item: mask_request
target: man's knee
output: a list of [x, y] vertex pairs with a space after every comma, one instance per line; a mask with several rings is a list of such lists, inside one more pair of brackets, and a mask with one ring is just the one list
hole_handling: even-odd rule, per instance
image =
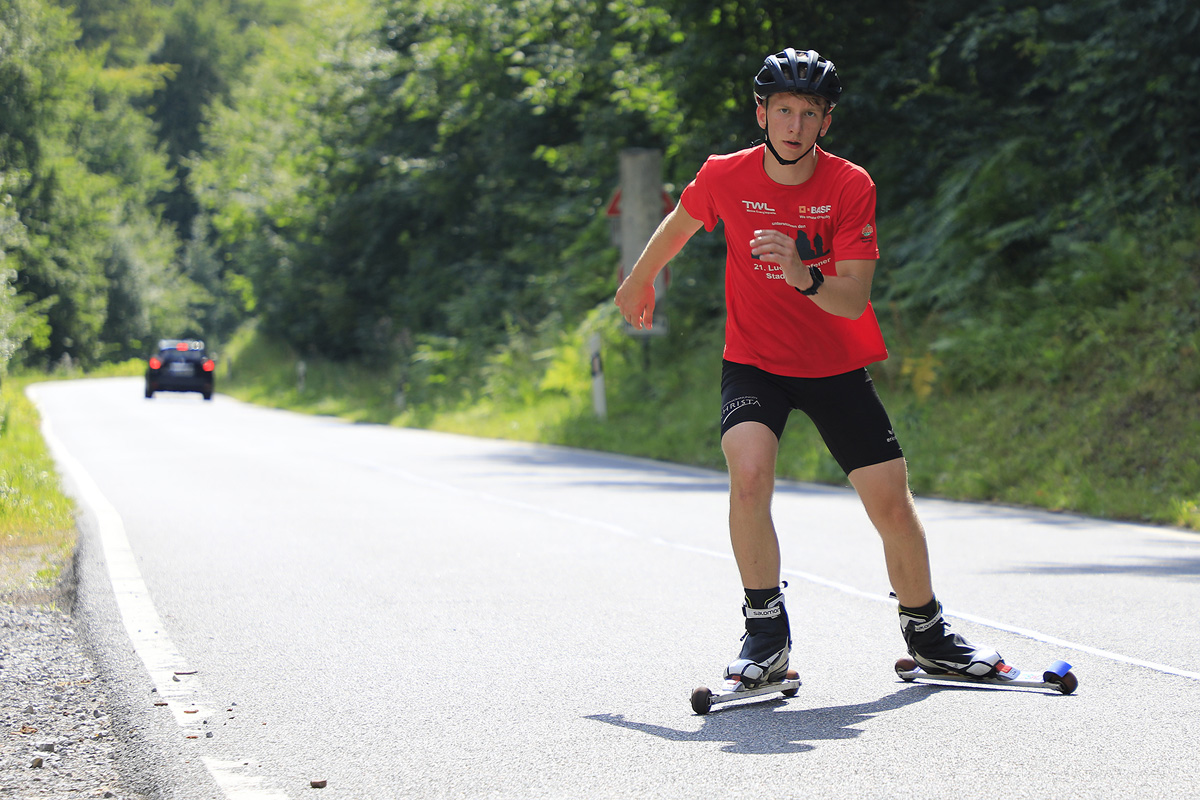
[[735, 502], [754, 503], [770, 499], [774, 487], [776, 458], [778, 443], [770, 429], [758, 423], [744, 423], [727, 432], [722, 441], [730, 476], [731, 496]]
[[905, 490], [877, 500], [877, 509], [871, 516], [879, 518], [879, 527], [889, 530], [907, 531], [919, 528], [920, 524], [911, 495], [905, 487]]
[[736, 469], [730, 468], [730, 481], [731, 497], [734, 502], [745, 504], [759, 504], [770, 501], [774, 487], [774, 465], [757, 462], [752, 463], [744, 463]]
[[919, 525], [915, 508], [907, 479], [907, 471], [903, 458], [856, 470], [851, 473], [850, 479], [873, 522], [881, 529], [886, 528], [890, 530], [911, 528], [915, 524]]

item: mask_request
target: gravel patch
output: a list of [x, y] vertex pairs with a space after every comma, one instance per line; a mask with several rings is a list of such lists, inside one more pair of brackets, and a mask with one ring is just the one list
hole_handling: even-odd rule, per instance
[[144, 796], [125, 791], [116, 768], [116, 748], [109, 706], [96, 668], [69, 615], [44, 606], [0, 604], [0, 798], [19, 798], [23, 800], [63, 800], [67, 798], [117, 798], [121, 800], [145, 800]]

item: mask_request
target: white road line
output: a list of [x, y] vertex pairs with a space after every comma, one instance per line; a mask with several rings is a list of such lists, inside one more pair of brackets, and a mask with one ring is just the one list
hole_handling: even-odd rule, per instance
[[1164, 673], [1200, 681], [1200, 673], [1180, 669], [1171, 666], [1143, 660], [1113, 652], [1073, 642], [1029, 629], [1012, 626], [965, 613], [945, 611], [945, 613], [958, 618], [1057, 646], [1075, 650], [1103, 658]]
[[[628, 538], [639, 539], [678, 550], [729, 561], [733, 560], [732, 553], [716, 551], [656, 536], [648, 537], [618, 525], [458, 486], [397, 469], [369, 465], [373, 469], [381, 469], [416, 484], [474, 497], [481, 500], [525, 511], [530, 511]], [[1086, 653], [1113, 661], [1200, 681], [1200, 673], [1144, 660], [1060, 638], [1034, 630], [1010, 625], [968, 613], [944, 609], [945, 615], [1056, 646]], [[810, 573], [785, 567], [782, 571], [784, 577], [792, 577], [868, 600], [890, 604], [896, 603], [889, 596], [862, 590], [847, 584]]]
[[[99, 489], [84, 468], [67, 450], [51, 429], [43, 413], [42, 434], [61, 470], [69, 475], [75, 486], [78, 498], [94, 515], [117, 606], [135, 651], [145, 666], [156, 688], [159, 701], [169, 707], [186, 738], [203, 741], [205, 721], [214, 711], [212, 704], [207, 701], [201, 682], [167, 634], [139, 570], [120, 515]], [[287, 794], [260, 788], [263, 777], [246, 774], [245, 762], [229, 762], [201, 757], [211, 775], [229, 800], [291, 800]]]

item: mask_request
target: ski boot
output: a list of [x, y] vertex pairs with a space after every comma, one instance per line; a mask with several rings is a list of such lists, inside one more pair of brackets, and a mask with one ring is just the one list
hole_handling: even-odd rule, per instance
[[1005, 665], [999, 653], [993, 649], [973, 646], [961, 636], [951, 631], [949, 624], [944, 618], [941, 604], [935, 599], [919, 610], [899, 606], [900, 625], [909, 653], [919, 666], [930, 675], [950, 673], [977, 678], [993, 678]]
[[742, 638], [743, 644], [739, 657], [726, 667], [724, 674], [726, 685], [733, 691], [756, 688], [766, 684], [777, 683], [787, 678], [791, 643], [789, 622], [780, 588], [769, 590], [747, 592], [743, 607], [746, 631]]

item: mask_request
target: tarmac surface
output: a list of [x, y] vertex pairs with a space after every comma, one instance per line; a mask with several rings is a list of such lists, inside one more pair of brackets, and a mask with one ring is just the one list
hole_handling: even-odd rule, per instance
[[852, 492], [835, 487], [783, 484], [775, 503], [801, 689], [795, 698], [746, 701], [696, 717], [687, 702], [696, 685], [714, 686], [739, 647], [741, 593], [726, 537], [726, 478], [719, 473], [590, 452], [346, 423], [183, 395], [143, 400], [136, 378], [47, 383], [32, 389], [69, 486], [83, 507], [75, 623], [84, 631], [109, 703], [122, 791], [153, 797], [238, 799], [310, 797], [316, 780], [322, 798], [443, 798], [1048, 797], [1196, 797], [1195, 753], [1200, 751], [1200, 538], [1190, 533], [1008, 508], [917, 500], [929, 534], [937, 591], [958, 630], [1026, 669], [1069, 660], [1081, 684], [1076, 693], [903, 683], [891, 668], [904, 651], [876, 537]]

